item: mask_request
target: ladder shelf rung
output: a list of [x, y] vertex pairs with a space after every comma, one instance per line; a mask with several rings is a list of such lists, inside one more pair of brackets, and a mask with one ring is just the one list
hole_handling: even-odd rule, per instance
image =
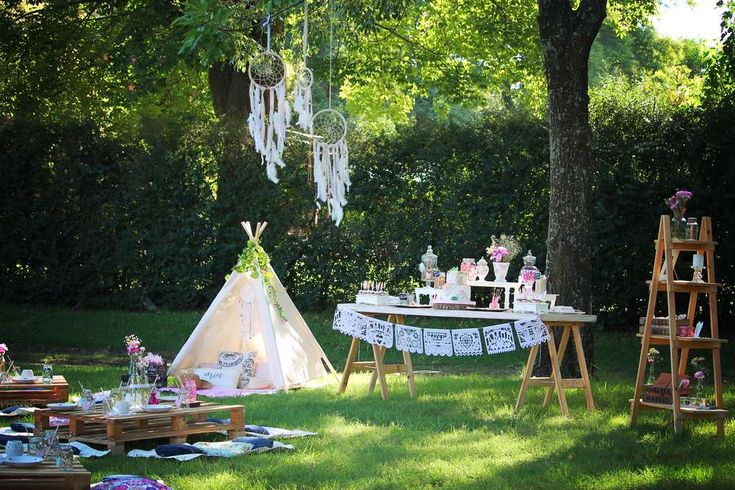
[[[723, 344], [728, 343], [728, 339], [699, 337], [686, 337], [676, 336], [676, 342], [679, 347], [695, 349], [719, 348]], [[649, 338], [651, 344], [658, 345], [665, 345], [669, 344], [671, 339], [668, 335], [652, 334]], [[637, 336], [642, 338], [643, 334], [638, 333]]]
[[[695, 292], [699, 292], [716, 293], [718, 288], [723, 285], [719, 283], [711, 283], [703, 282], [703, 283], [688, 281], [676, 280], [670, 285], [673, 292], [684, 292], [688, 293]], [[658, 291], [667, 291], [668, 281], [660, 281], [658, 285]], [[650, 286], [651, 281], [649, 280], [645, 282]]]
[[[672, 240], [670, 250], [687, 251], [695, 252], [700, 251], [714, 250], [719, 242], [713, 241], [685, 240]], [[656, 243], [656, 240], [653, 241]]]

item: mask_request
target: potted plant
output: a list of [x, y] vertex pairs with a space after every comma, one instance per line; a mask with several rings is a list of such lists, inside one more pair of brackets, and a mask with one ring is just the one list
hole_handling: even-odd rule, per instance
[[506, 282], [506, 277], [510, 263], [521, 250], [518, 242], [513, 236], [501, 234], [499, 238], [494, 235], [491, 238], [491, 246], [486, 249], [487, 253], [493, 264], [493, 269], [496, 282]]

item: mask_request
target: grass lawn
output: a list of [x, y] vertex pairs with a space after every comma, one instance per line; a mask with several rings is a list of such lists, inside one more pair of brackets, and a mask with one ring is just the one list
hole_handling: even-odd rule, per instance
[[[246, 406], [247, 422], [317, 431], [319, 436], [293, 440], [294, 452], [265, 454], [229, 459], [200, 459], [185, 463], [110, 456], [84, 460], [95, 481], [110, 473], [137, 473], [161, 479], [176, 489], [288, 488], [307, 487], [336, 488], [670, 488], [735, 488], [735, 423], [727, 421], [725, 439], [716, 439], [714, 422], [686, 422], [683, 435], [674, 435], [666, 414], [644, 412], [636, 429], [628, 428], [628, 400], [632, 393], [638, 349], [636, 336], [600, 332], [597, 336], [596, 376], [592, 384], [598, 410], [587, 414], [582, 392], [568, 396], [572, 417], [563, 418], [556, 407], [540, 409], [542, 390], [533, 389], [522, 412], [513, 413], [525, 351], [495, 356], [442, 359], [414, 356], [415, 368], [442, 370], [441, 376], [417, 376], [418, 398], [409, 398], [403, 377], [389, 376], [391, 398], [384, 403], [377, 394], [367, 395], [368, 374], [355, 375], [345, 396], [336, 396], [336, 386], [240, 399]], [[55, 358], [55, 371], [65, 375], [74, 389], [79, 381], [91, 387], [115, 385], [123, 368], [122, 337], [135, 332], [152, 351], [174, 354], [184, 342], [201, 313], [169, 313], [79, 312], [0, 305], [0, 342], [6, 342], [22, 366], [32, 366], [42, 355]], [[305, 316], [335, 366], [343, 363], [350, 339], [331, 331], [331, 312]], [[730, 410], [735, 409], [732, 356], [725, 347], [725, 403]], [[362, 358], [370, 358], [363, 347]], [[222, 403], [239, 401], [225, 398]]]

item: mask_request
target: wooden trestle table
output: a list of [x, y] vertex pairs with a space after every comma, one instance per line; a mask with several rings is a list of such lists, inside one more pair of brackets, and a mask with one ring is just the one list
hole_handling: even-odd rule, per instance
[[[542, 345], [534, 345], [529, 350], [529, 356], [523, 376], [516, 404], [516, 411], [522, 407], [529, 387], [537, 386], [546, 387], [544, 407], [548, 406], [555, 390], [562, 415], [568, 416], [569, 412], [564, 391], [570, 388], [584, 388], [587, 408], [591, 411], [595, 408], [586, 361], [582, 347], [580, 331], [581, 327], [591, 328], [597, 320], [595, 315], [572, 313], [541, 313], [540, 318], [549, 330], [550, 338], [545, 344], [549, 352], [552, 374], [547, 377], [532, 377], [533, 365]], [[510, 322], [533, 318], [534, 314], [504, 311], [460, 310], [448, 310], [394, 306], [378, 306], [350, 303], [338, 305], [342, 308], [346, 308], [371, 317], [386, 317], [386, 321], [397, 324], [406, 325], [406, 317], [426, 317], [485, 321], [484, 327], [491, 323]], [[386, 365], [383, 361], [386, 349], [378, 345], [372, 345], [374, 360], [360, 362], [356, 361], [360, 338], [353, 337], [338, 392], [340, 394], [346, 390], [351, 372], [370, 369], [373, 373], [369, 386], [369, 392], [373, 392], [376, 382], [380, 382], [381, 396], [384, 401], [389, 395], [385, 374], [402, 373], [406, 374], [409, 393], [412, 397], [416, 395], [414, 375], [410, 353], [403, 351], [403, 363]], [[571, 336], [574, 341], [581, 378], [563, 378], [560, 367]], [[553, 334], [553, 330], [560, 328], [562, 332], [558, 349]]]

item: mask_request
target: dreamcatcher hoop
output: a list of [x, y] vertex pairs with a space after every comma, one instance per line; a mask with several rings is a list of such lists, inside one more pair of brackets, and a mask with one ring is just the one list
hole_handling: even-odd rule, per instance
[[346, 194], [351, 184], [348, 167], [349, 159], [349, 153], [346, 141], [347, 123], [343, 115], [334, 109], [328, 108], [317, 112], [312, 119], [312, 126], [314, 165], [314, 178], [316, 183], [318, 200], [327, 203], [330, 216], [338, 226], [343, 218], [343, 208], [347, 203]]
[[313, 128], [312, 133], [319, 142], [332, 145], [336, 144], [341, 140], [345, 139], [347, 132], [347, 122], [343, 115], [339, 112], [331, 108], [327, 108], [320, 111], [315, 114], [312, 119]]
[[248, 125], [249, 131], [254, 141], [256, 151], [261, 155], [261, 160], [266, 166], [268, 178], [275, 183], [278, 183], [277, 167], [285, 167], [282, 157], [285, 144], [286, 131], [290, 118], [290, 108], [285, 95], [285, 82], [287, 74], [287, 67], [280, 55], [270, 50], [270, 13], [264, 23], [267, 30], [267, 42], [265, 51], [257, 54], [251, 59], [248, 65], [248, 74], [250, 78], [249, 98], [251, 111], [248, 117]]
[[264, 89], [270, 89], [276, 87], [277, 85], [285, 82], [287, 71], [287, 67], [281, 56], [274, 52], [268, 49], [255, 55], [250, 61], [248, 65], [248, 74], [252, 82]]

